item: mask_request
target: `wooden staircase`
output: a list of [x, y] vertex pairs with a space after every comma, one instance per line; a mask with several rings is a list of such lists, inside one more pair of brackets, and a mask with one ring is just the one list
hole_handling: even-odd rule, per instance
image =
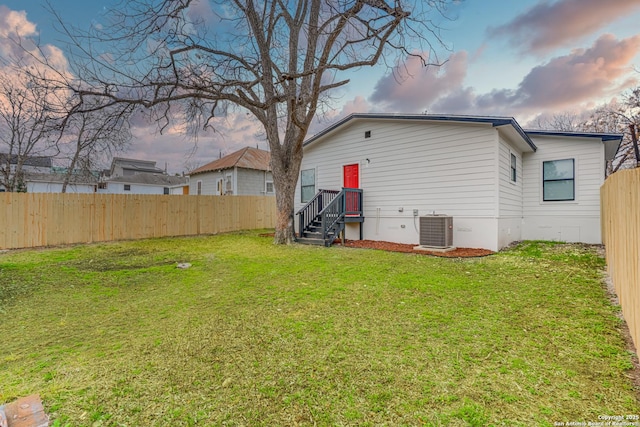
[[344, 188], [340, 190], [320, 190], [297, 214], [299, 218], [299, 232], [298, 243], [329, 246], [336, 240], [345, 229], [345, 224], [352, 222], [360, 223], [360, 237], [362, 241], [362, 224], [364, 220], [362, 208], [362, 189]]

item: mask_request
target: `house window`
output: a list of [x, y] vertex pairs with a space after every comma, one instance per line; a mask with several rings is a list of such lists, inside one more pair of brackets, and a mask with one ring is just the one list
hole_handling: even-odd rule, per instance
[[575, 200], [575, 163], [574, 159], [562, 159], [564, 160], [546, 161], [543, 162], [543, 201], [566, 201]]
[[163, 190], [163, 194], [165, 195], [169, 195], [170, 193], [169, 189], [168, 187], [164, 187]]
[[232, 178], [232, 174], [227, 174], [225, 180], [225, 194], [233, 194]]
[[265, 186], [266, 187], [265, 189], [266, 193], [273, 193], [274, 191], [274, 185], [272, 181], [266, 181]]
[[305, 203], [309, 201], [314, 197], [315, 193], [315, 169], [301, 170], [301, 202]]
[[98, 189], [106, 189], [107, 187], [107, 183], [105, 182], [101, 182], [99, 183], [98, 184]]
[[130, 191], [131, 189], [131, 185], [129, 184], [124, 184], [124, 191]]
[[511, 181], [516, 183], [517, 179], [517, 159], [515, 155], [516, 154], [511, 153], [510, 155], [511, 165]]
[[200, 181], [197, 181], [197, 192], [196, 190], [197, 195], [201, 195], [202, 193], [202, 181], [198, 180]]
[[222, 195], [223, 193], [223, 179], [218, 179], [216, 188], [217, 190], [216, 194], [218, 195]]

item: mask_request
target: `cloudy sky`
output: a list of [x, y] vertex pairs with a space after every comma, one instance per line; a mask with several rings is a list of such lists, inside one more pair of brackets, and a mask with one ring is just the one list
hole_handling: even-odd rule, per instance
[[[460, 0], [449, 11], [450, 21], [443, 21], [442, 39], [447, 47], [437, 53], [444, 66], [424, 68], [416, 61], [410, 61], [393, 76], [385, 66], [357, 71], [352, 78], [352, 83], [336, 94], [332, 110], [325, 112], [311, 132], [316, 132], [348, 114], [356, 112], [378, 112], [497, 115], [515, 117], [525, 128], [539, 116], [565, 112], [580, 113], [616, 98], [626, 89], [640, 85], [640, 0]], [[204, 163], [248, 145], [267, 149], [266, 142], [260, 138], [260, 127], [243, 113], [216, 120], [217, 133], [200, 136], [197, 143], [185, 137], [178, 128], [168, 129], [162, 136], [152, 128], [140, 125], [134, 130], [135, 140], [127, 156], [155, 160], [162, 166], [167, 162], [170, 172], [179, 172]], [[55, 31], [52, 18], [43, 6], [45, 0], [0, 0], [0, 51], [6, 49], [4, 37], [15, 30], [25, 37], [38, 37], [47, 48], [61, 55], [65, 54], [61, 35]], [[104, 8], [115, 1], [49, 0], [54, 8], [69, 22], [82, 25], [100, 25]]]

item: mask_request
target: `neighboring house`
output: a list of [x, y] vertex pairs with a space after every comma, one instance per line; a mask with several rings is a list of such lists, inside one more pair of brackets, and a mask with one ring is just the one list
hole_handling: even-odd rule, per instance
[[[42, 173], [26, 172], [24, 178], [26, 188], [28, 193], [61, 193], [65, 176], [65, 174], [59, 173]], [[75, 174], [71, 176], [66, 188], [66, 193], [92, 193], [97, 192], [98, 180], [95, 176]]]
[[517, 240], [541, 239], [601, 244], [600, 207], [599, 189], [605, 178], [605, 162], [613, 157], [622, 138], [621, 134], [603, 134], [576, 132], [526, 131], [511, 117], [434, 115], [353, 114], [305, 141], [299, 184], [296, 190], [296, 212], [306, 205], [319, 190], [339, 190], [343, 187], [363, 190], [358, 223], [345, 225], [347, 238], [358, 239], [360, 229], [364, 239], [419, 244], [421, 217], [435, 213], [453, 217], [453, 246], [498, 250]]
[[190, 174], [190, 183], [189, 194], [196, 195], [275, 195], [270, 164], [270, 152], [254, 148], [246, 147], [240, 150], [193, 170]]
[[[22, 168], [22, 174], [33, 173], [52, 173], [53, 162], [51, 157], [47, 156], [28, 156], [24, 161]], [[8, 166], [10, 170], [10, 177], [15, 171], [19, 160], [19, 156], [15, 155], [10, 156], [6, 153], [0, 153], [0, 170], [4, 171]], [[4, 185], [0, 184], [0, 192], [5, 191]]]
[[188, 194], [188, 178], [183, 176], [171, 176], [161, 169], [155, 166], [156, 162], [152, 161], [120, 158], [114, 158], [110, 169], [103, 172], [98, 188], [98, 193], [119, 194]]
[[163, 194], [167, 195], [172, 194], [189, 194], [184, 192], [186, 187], [188, 190], [188, 178], [180, 176], [174, 176], [163, 174], [145, 173], [141, 173], [137, 175], [109, 178], [100, 183], [98, 192], [112, 194]]
[[[53, 164], [52, 157], [46, 156], [28, 156], [24, 161], [22, 167], [22, 172], [48, 173], [52, 172]], [[9, 154], [5, 153], [0, 153], [0, 167], [6, 167], [7, 163], [9, 164], [12, 172], [15, 171], [16, 165], [18, 164], [19, 156], [15, 155], [11, 156], [8, 163]]]

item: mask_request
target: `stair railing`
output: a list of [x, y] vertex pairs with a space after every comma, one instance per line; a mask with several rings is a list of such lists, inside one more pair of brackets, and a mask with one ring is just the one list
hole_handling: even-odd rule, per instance
[[362, 195], [363, 193], [361, 189], [343, 188], [337, 196], [320, 212], [323, 237], [326, 246], [330, 246], [333, 239], [339, 235], [345, 228], [345, 216], [362, 216]]
[[337, 190], [324, 190], [320, 189], [310, 201], [297, 212], [299, 219], [299, 233], [302, 235], [309, 225], [319, 218], [320, 212], [324, 209], [326, 204], [330, 203], [341, 192]]

